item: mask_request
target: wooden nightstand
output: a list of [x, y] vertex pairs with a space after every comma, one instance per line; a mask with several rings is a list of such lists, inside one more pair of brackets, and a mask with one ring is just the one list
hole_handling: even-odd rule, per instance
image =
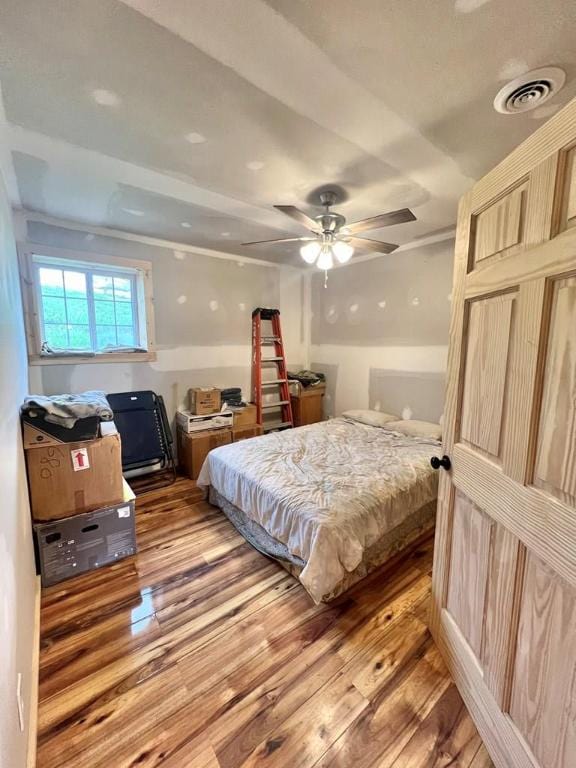
[[326, 385], [320, 384], [306, 388], [302, 386], [299, 382], [291, 382], [290, 386], [291, 392], [291, 401], [294, 423], [295, 427], [316, 423], [323, 420], [323, 398], [325, 393]]

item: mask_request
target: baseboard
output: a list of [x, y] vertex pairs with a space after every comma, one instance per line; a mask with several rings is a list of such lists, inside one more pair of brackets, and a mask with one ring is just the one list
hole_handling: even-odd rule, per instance
[[28, 726], [27, 768], [36, 768], [36, 763], [38, 715], [39, 666], [40, 644], [40, 618], [41, 596], [41, 583], [39, 575], [36, 579], [35, 592], [33, 651], [31, 674], [31, 684]]

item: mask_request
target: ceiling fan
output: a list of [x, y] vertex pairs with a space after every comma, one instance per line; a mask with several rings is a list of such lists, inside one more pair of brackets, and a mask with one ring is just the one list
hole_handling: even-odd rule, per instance
[[251, 245], [302, 242], [307, 243], [300, 248], [300, 253], [304, 261], [309, 264], [315, 264], [321, 270], [332, 269], [335, 260], [343, 265], [350, 260], [356, 248], [367, 251], [389, 254], [396, 249], [398, 245], [356, 236], [360, 232], [408, 222], [417, 219], [408, 207], [347, 224], [345, 217], [329, 210], [337, 202], [337, 194], [331, 190], [320, 193], [320, 199], [324, 212], [312, 218], [294, 206], [288, 205], [275, 205], [274, 207], [306, 227], [314, 236], [294, 237], [252, 242], [241, 244], [246, 246]]

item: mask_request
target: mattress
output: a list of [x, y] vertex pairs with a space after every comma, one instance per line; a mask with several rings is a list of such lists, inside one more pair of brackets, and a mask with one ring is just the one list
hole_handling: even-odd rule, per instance
[[362, 563], [366, 551], [417, 511], [434, 500], [437, 494], [437, 475], [430, 467], [430, 455], [440, 454], [440, 444], [436, 440], [412, 437], [340, 418], [300, 428], [267, 435], [220, 447], [210, 452], [197, 479], [198, 485], [212, 488], [283, 546], [301, 569], [298, 578], [316, 602], [333, 593], [340, 583]]

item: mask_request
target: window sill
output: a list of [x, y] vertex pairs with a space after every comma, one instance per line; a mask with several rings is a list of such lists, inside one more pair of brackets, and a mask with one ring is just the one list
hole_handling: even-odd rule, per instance
[[65, 355], [61, 356], [57, 355], [49, 356], [31, 355], [28, 359], [29, 365], [93, 364], [97, 364], [119, 362], [152, 362], [156, 360], [156, 355], [155, 351], [150, 351], [146, 352], [129, 352], [107, 353], [97, 353], [96, 355], [86, 356], [79, 355], [69, 356]]

